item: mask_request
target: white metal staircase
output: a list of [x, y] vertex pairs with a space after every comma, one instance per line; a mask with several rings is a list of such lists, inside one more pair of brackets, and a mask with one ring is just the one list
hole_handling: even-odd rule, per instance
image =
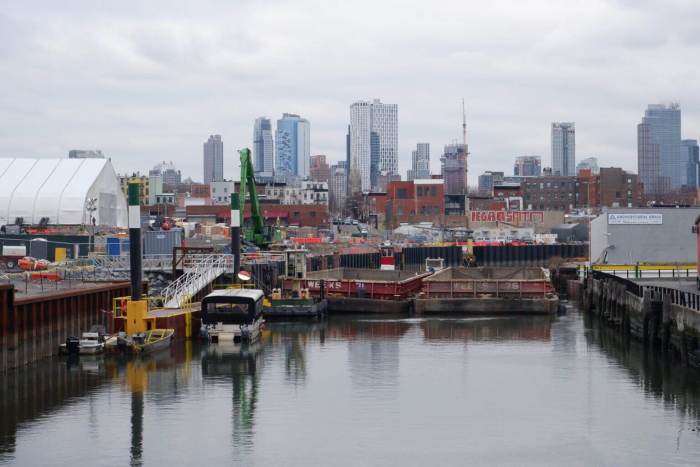
[[218, 277], [223, 273], [232, 271], [233, 267], [233, 255], [213, 254], [208, 255], [192, 255], [183, 267], [184, 271], [183, 275], [166, 287], [161, 293], [163, 300], [164, 308], [180, 308], [186, 304], [194, 295], [209, 285]]

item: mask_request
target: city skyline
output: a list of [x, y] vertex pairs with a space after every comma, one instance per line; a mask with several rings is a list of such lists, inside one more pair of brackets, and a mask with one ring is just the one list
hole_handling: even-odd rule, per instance
[[[0, 109], [3, 124], [0, 152], [17, 157], [62, 157], [73, 147], [100, 147], [120, 172], [145, 170], [157, 160], [173, 160], [186, 174], [198, 174], [201, 137], [215, 131], [225, 138], [225, 178], [232, 178], [237, 149], [251, 146], [251, 123], [262, 114], [273, 118], [291, 110], [314, 122], [312, 152], [328, 155], [329, 163], [343, 159], [348, 105], [358, 98], [376, 96], [400, 106], [399, 172], [406, 173], [416, 142], [425, 141], [437, 148], [461, 139], [461, 97], [466, 101], [471, 186], [479, 173], [489, 169], [509, 171], [514, 156], [521, 154], [549, 155], [549, 122], [570, 119], [578, 123], [577, 153], [596, 155], [604, 164], [636, 171], [636, 125], [647, 103], [681, 101], [684, 111], [684, 138], [700, 138], [700, 98], [694, 94], [697, 65], [686, 57], [698, 55], [692, 3], [675, 2], [666, 6], [660, 16], [652, 4], [610, 1], [576, 5], [524, 4], [517, 2], [479, 6], [480, 15], [472, 15], [470, 4], [431, 5], [431, 24], [425, 25], [425, 4], [406, 2], [397, 23], [395, 10], [387, 5], [373, 6], [372, 16], [358, 15], [364, 4], [335, 6], [314, 2], [293, 6], [274, 2], [242, 5], [214, 1], [209, 7], [195, 8], [180, 3], [168, 4], [166, 17], [161, 5], [62, 5], [47, 3], [42, 9], [15, 2], [3, 11], [3, 79], [10, 92]], [[283, 19], [307, 8], [328, 16], [322, 25], [308, 17], [291, 22]], [[271, 69], [283, 67], [290, 78], [282, 87]], [[231, 20], [245, 17], [248, 27], [243, 31], [230, 29]], [[357, 27], [368, 33], [363, 41], [346, 41]], [[659, 63], [640, 75], [638, 63]], [[275, 31], [270, 35], [252, 34], [256, 28]], [[392, 40], [401, 23], [401, 41]], [[434, 156], [431, 171], [440, 170]], [[557, 76], [550, 73], [556, 62]]]

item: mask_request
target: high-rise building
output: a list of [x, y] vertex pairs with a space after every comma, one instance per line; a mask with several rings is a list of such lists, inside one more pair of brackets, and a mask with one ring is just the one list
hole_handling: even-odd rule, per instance
[[256, 174], [265, 177], [271, 177], [273, 173], [273, 145], [273, 137], [270, 119], [264, 117], [260, 117], [255, 120], [253, 140], [253, 154], [254, 170]]
[[515, 160], [513, 176], [542, 176], [541, 160], [540, 156], [518, 156]]
[[347, 182], [348, 178], [346, 161], [339, 161], [338, 163], [330, 166], [329, 189], [329, 203], [331, 212], [337, 215], [342, 214], [343, 210], [344, 210], [347, 197]]
[[308, 121], [295, 114], [284, 113], [282, 118], [277, 121], [276, 138], [276, 160], [275, 175], [281, 178], [287, 179], [294, 178], [305, 178], [309, 176], [310, 142], [310, 125]]
[[667, 105], [649, 105], [641, 122], [637, 127], [638, 133], [638, 173], [647, 195], [659, 195], [680, 189], [682, 180], [680, 159], [681, 155], [681, 111], [678, 103]]
[[68, 157], [71, 159], [104, 159], [104, 156], [101, 150], [80, 150], [74, 149], [69, 151]]
[[681, 177], [681, 185], [691, 188], [697, 188], [700, 184], [698, 183], [700, 180], [700, 154], [697, 140], [687, 139], [681, 141], [681, 155], [680, 160], [682, 168]]
[[581, 160], [576, 166], [576, 173], [578, 174], [580, 170], [585, 170], [589, 171], [593, 175], [598, 175], [600, 171], [597, 157], [589, 157]]
[[553, 122], [551, 130], [551, 155], [552, 171], [555, 176], [573, 176], [576, 174], [575, 163], [575, 123], [571, 122]]
[[417, 146], [416, 150], [412, 151], [412, 168], [407, 173], [407, 180], [410, 181], [430, 178], [430, 156], [429, 143], [417, 143]]
[[478, 177], [478, 189], [479, 193], [492, 195], [493, 191], [494, 185], [504, 182], [504, 172], [499, 172], [487, 171]]
[[378, 98], [371, 101], [360, 101], [353, 103], [350, 107], [350, 172], [357, 171], [361, 182], [361, 191], [369, 191], [376, 187], [379, 175], [397, 174], [398, 170], [398, 106], [394, 104], [383, 104]]
[[205, 184], [209, 184], [213, 181], [223, 181], [223, 143], [220, 135], [210, 135], [208, 139], [203, 145], [203, 178]]
[[442, 176], [444, 180], [446, 195], [466, 195], [468, 190], [467, 179], [467, 154], [468, 152], [466, 144], [450, 144], [445, 146], [443, 155], [441, 159], [442, 167]]
[[315, 181], [325, 182], [329, 182], [330, 169], [326, 159], [326, 155], [315, 155], [310, 157], [310, 178]]
[[174, 186], [180, 184], [182, 180], [181, 177], [181, 171], [176, 169], [176, 168], [172, 161], [168, 162], [163, 161], [155, 166], [149, 171], [149, 175], [152, 173], [157, 173], [161, 175], [163, 184]]

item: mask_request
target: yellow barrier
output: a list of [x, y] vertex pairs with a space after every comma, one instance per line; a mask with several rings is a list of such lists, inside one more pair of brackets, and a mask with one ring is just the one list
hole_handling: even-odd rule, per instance
[[60, 247], [55, 249], [55, 260], [53, 260], [57, 263], [63, 262], [66, 258], [67, 254], [67, 249], [64, 247]]
[[689, 263], [681, 264], [642, 264], [596, 264], [592, 265], [592, 270], [605, 271], [622, 271], [627, 270], [654, 271], [691, 270], [696, 270], [698, 265]]

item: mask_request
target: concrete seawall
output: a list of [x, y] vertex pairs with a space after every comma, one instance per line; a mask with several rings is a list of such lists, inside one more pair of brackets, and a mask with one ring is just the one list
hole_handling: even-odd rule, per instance
[[646, 346], [656, 348], [663, 352], [670, 352], [678, 354], [683, 362], [695, 367], [700, 367], [700, 295], [667, 287], [647, 286], [640, 283], [598, 272], [590, 275], [583, 281], [570, 281], [568, 288], [571, 299], [578, 299], [585, 310], [598, 316], [607, 322], [623, 334], [629, 335], [644, 342]]

